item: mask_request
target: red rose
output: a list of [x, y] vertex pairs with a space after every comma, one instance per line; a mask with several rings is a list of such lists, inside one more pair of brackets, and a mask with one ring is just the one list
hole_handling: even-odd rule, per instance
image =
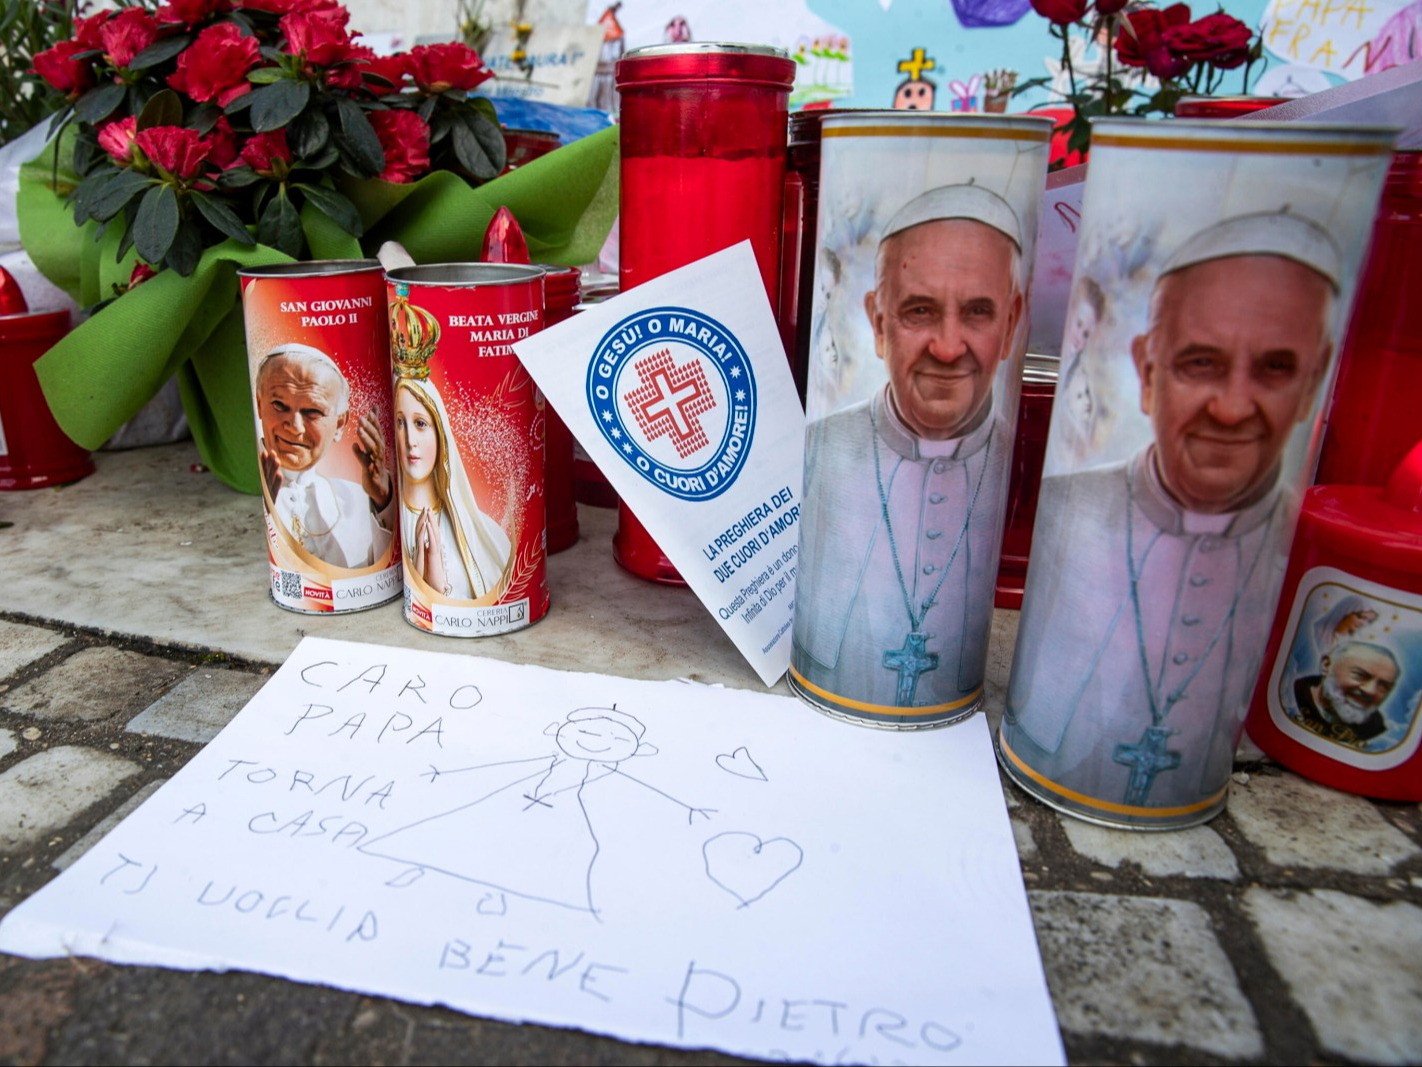
[[411, 73], [410, 58], [404, 54], [386, 56], [372, 56], [362, 68], [364, 72], [379, 75], [393, 84], [388, 87], [383, 82], [365, 81], [365, 89], [376, 95], [383, 95], [403, 89]]
[[126, 68], [137, 55], [157, 40], [160, 28], [156, 19], [145, 10], [131, 6], [104, 23], [99, 30], [99, 36], [106, 58], [115, 68]]
[[1190, 21], [1190, 9], [1185, 3], [1176, 3], [1164, 9], [1144, 8], [1127, 12], [1115, 41], [1116, 56], [1123, 65], [1139, 68], [1149, 66], [1148, 59], [1151, 53], [1163, 47], [1162, 35], [1168, 28], [1183, 25]]
[[246, 78], [247, 71], [260, 60], [260, 45], [254, 37], [245, 36], [234, 23], [219, 23], [202, 31], [193, 43], [178, 56], [176, 70], [167, 80], [169, 86], [199, 102], [215, 101], [223, 107], [252, 89]]
[[170, 0], [158, 8], [156, 15], [158, 21], [165, 25], [179, 24], [191, 28], [216, 15], [224, 13], [231, 9], [230, 0]]
[[1222, 69], [1232, 69], [1245, 62], [1253, 33], [1245, 23], [1221, 11], [1201, 18], [1184, 26], [1172, 26], [1162, 33], [1163, 43], [1173, 52], [1195, 62], [1208, 62]]
[[353, 45], [346, 29], [349, 14], [343, 7], [323, 10], [288, 14], [280, 20], [279, 27], [285, 39], [284, 51], [291, 55], [304, 57], [307, 63], [322, 67], [330, 67], [351, 57]]
[[1130, 0], [1096, 0], [1095, 7], [1097, 14], [1103, 17], [1108, 17], [1117, 14], [1126, 7]]
[[34, 55], [32, 70], [38, 74], [55, 90], [67, 96], [76, 97], [94, 86], [96, 82], [91, 60], [74, 60], [75, 54], [89, 50], [77, 40], [60, 41], [51, 48]]
[[415, 46], [408, 55], [409, 69], [418, 88], [424, 92], [434, 94], [452, 89], [471, 90], [495, 75], [483, 63], [478, 53], [461, 42]]
[[220, 116], [207, 137], [209, 147], [208, 162], [220, 169], [226, 169], [238, 159], [237, 137], [228, 119], [224, 116]]
[[100, 147], [117, 163], [125, 166], [132, 162], [132, 150], [134, 143], [137, 125], [137, 116], [130, 116], [126, 118], [109, 122], [100, 127], [97, 132], [97, 140]]
[[1190, 60], [1173, 52], [1168, 48], [1162, 45], [1151, 50], [1146, 57], [1146, 67], [1150, 74], [1161, 80], [1169, 80], [1177, 78], [1186, 73], [1192, 65]]
[[421, 176], [429, 167], [429, 126], [411, 110], [395, 109], [372, 112], [369, 118], [384, 151], [386, 164], [379, 177], [390, 182], [407, 183]]
[[100, 34], [102, 27], [114, 16], [115, 12], [111, 10], [103, 10], [90, 17], [73, 19], [74, 36], [73, 40], [87, 49], [101, 51], [104, 47]]
[[135, 139], [137, 145], [152, 162], [180, 180], [188, 180], [198, 174], [210, 154], [211, 144], [194, 130], [180, 127], [168, 126], [156, 126], [137, 132]]
[[1031, 6], [1036, 13], [1058, 25], [1067, 25], [1080, 21], [1085, 15], [1088, 5], [1088, 0], [1031, 0]]
[[257, 134], [250, 138], [241, 150], [240, 160], [265, 177], [275, 177], [276, 164], [289, 165], [293, 158], [287, 142], [284, 130], [279, 129], [270, 132]]

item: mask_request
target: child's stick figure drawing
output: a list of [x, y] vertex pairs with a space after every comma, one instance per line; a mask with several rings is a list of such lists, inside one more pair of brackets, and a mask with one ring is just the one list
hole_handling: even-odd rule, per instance
[[435, 784], [457, 775], [473, 775], [453, 780], [476, 795], [458, 807], [425, 818], [360, 845], [361, 852], [406, 864], [410, 869], [391, 884], [408, 884], [426, 869], [442, 872], [507, 894], [597, 915], [591, 877], [600, 849], [595, 820], [586, 803], [589, 785], [617, 775], [686, 810], [688, 825], [698, 817], [708, 819], [715, 809], [693, 807], [622, 769], [621, 764], [630, 758], [656, 756], [657, 748], [642, 740], [646, 727], [633, 716], [614, 708], [578, 708], [543, 731], [555, 740], [556, 750], [546, 755], [445, 770], [433, 767], [422, 776]]

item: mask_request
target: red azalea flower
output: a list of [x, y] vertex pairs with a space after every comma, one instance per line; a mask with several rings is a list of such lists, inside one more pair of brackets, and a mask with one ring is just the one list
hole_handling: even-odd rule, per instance
[[362, 75], [368, 61], [375, 56], [374, 50], [364, 45], [352, 44], [348, 51], [344, 62], [327, 70], [325, 80], [327, 86], [352, 92], [365, 88], [365, 83]]
[[346, 25], [350, 14], [342, 7], [308, 12], [296, 12], [285, 16], [280, 20], [279, 27], [285, 39], [284, 51], [290, 55], [303, 56], [307, 63], [321, 67], [329, 67], [346, 60], [351, 56], [353, 46]]
[[1080, 21], [1085, 15], [1088, 5], [1088, 0], [1031, 0], [1031, 6], [1036, 13], [1054, 23], [1060, 25], [1067, 25]]
[[140, 261], [135, 264], [127, 284], [127, 289], [130, 290], [145, 281], [155, 276], [157, 272], [147, 264]]
[[1163, 47], [1162, 35], [1169, 28], [1190, 23], [1190, 9], [1185, 3], [1176, 3], [1164, 9], [1144, 8], [1127, 12], [1124, 17], [1124, 24], [1116, 37], [1115, 44], [1117, 59], [1124, 65], [1139, 68], [1148, 66], [1148, 58], [1152, 52]]
[[365, 81], [365, 88], [374, 95], [384, 95], [403, 89], [411, 73], [409, 57], [404, 54], [386, 56], [372, 56], [363, 67], [364, 72], [375, 74], [387, 79], [393, 85], [388, 87], [381, 82]]
[[281, 15], [296, 13], [306, 13], [340, 8], [339, 0], [234, 0], [235, 7]]
[[1103, 17], [1108, 17], [1117, 14], [1126, 7], [1130, 0], [1096, 0], [1095, 7], [1097, 14]]
[[1221, 11], [1201, 18], [1184, 26], [1172, 26], [1162, 33], [1162, 42], [1173, 52], [1195, 62], [1208, 62], [1222, 69], [1232, 69], [1245, 62], [1253, 33], [1245, 23]]
[[485, 66], [478, 53], [461, 42], [415, 46], [408, 55], [409, 70], [417, 87], [424, 92], [432, 94], [454, 89], [471, 90], [495, 75]]
[[199, 102], [215, 101], [223, 107], [252, 89], [246, 78], [247, 71], [260, 60], [260, 45], [254, 37], [244, 36], [239, 28], [231, 23], [219, 23], [202, 31], [193, 43], [178, 56], [176, 70], [167, 80], [169, 86]]
[[99, 35], [106, 58], [116, 68], [127, 68], [134, 58], [158, 38], [160, 28], [156, 19], [145, 10], [135, 7], [125, 9], [100, 27]]
[[126, 166], [132, 162], [132, 153], [137, 127], [137, 116], [130, 116], [125, 118], [109, 122], [100, 127], [97, 132], [97, 140], [100, 147], [118, 164]]
[[105, 9], [92, 16], [73, 19], [74, 41], [89, 50], [103, 50], [104, 46], [100, 34], [102, 27], [115, 15], [114, 11]]
[[411, 110], [393, 109], [371, 112], [369, 118], [384, 150], [386, 166], [379, 176], [383, 180], [399, 183], [411, 182], [422, 175], [429, 167], [429, 126]]
[[207, 137], [209, 147], [208, 162], [220, 169], [225, 169], [235, 163], [239, 156], [236, 134], [226, 116], [220, 116]]
[[239, 159], [265, 178], [278, 177], [275, 173], [277, 162], [288, 166], [292, 160], [292, 154], [287, 142], [284, 130], [280, 129], [265, 133], [257, 134], [250, 138], [241, 150]]
[[77, 40], [60, 41], [51, 48], [34, 55], [32, 70], [38, 74], [55, 90], [71, 98], [76, 97], [94, 86], [96, 82], [91, 60], [74, 60], [75, 54], [89, 50]]
[[135, 138], [137, 145], [151, 161], [180, 180], [186, 181], [197, 175], [207, 160], [211, 150], [211, 144], [194, 130], [175, 126], [155, 126], [138, 132]]
[[156, 16], [160, 23], [166, 25], [179, 24], [191, 28], [216, 15], [224, 13], [232, 9], [229, 0], [169, 0], [157, 9]]

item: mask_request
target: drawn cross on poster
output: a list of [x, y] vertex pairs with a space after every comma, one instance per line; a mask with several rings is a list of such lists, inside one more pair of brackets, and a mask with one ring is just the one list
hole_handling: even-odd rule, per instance
[[678, 366], [667, 348], [637, 362], [634, 367], [643, 385], [625, 394], [624, 399], [632, 408], [639, 426], [650, 441], [668, 435], [679, 456], [683, 459], [709, 444], [708, 435], [696, 417], [715, 409], [716, 403], [701, 363], [695, 360]]

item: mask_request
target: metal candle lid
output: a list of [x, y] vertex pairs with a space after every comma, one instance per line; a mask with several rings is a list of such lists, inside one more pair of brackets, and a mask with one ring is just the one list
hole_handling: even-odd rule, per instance
[[524, 265], [477, 263], [445, 263], [402, 267], [387, 271], [384, 276], [391, 282], [415, 285], [430, 285], [454, 287], [526, 283], [544, 277], [543, 268]]
[[381, 269], [381, 265], [377, 259], [352, 259], [300, 261], [241, 268], [236, 273], [241, 277], [264, 278], [277, 277], [298, 278], [327, 276]]
[[617, 89], [690, 81], [731, 81], [741, 84], [762, 84], [789, 89], [793, 84], [797, 66], [785, 50], [769, 46], [718, 42], [689, 42], [676, 44], [651, 45], [629, 51], [616, 63], [615, 76]]

